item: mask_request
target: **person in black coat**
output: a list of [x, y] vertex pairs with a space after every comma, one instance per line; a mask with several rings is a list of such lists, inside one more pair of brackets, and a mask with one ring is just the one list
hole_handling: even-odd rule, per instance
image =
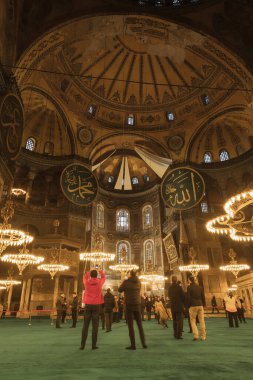
[[104, 297], [104, 310], [105, 316], [106, 332], [110, 332], [111, 331], [112, 323], [113, 308], [115, 307], [115, 299], [112, 293], [111, 292], [110, 288], [108, 288], [106, 293]]
[[151, 320], [151, 314], [153, 306], [153, 303], [150, 297], [146, 299], [146, 303], [145, 307], [146, 305], [147, 319], [150, 320]]
[[184, 314], [183, 316], [184, 307], [184, 302], [185, 298], [184, 293], [182, 288], [179, 284], [176, 276], [172, 276], [172, 283], [169, 288], [169, 295], [171, 303], [171, 309], [173, 321], [174, 337], [177, 339], [182, 339], [183, 323]]
[[124, 281], [120, 286], [118, 290], [120, 292], [124, 292], [125, 297], [126, 311], [126, 318], [128, 326], [131, 345], [125, 349], [136, 350], [135, 337], [133, 325], [133, 320], [136, 320], [143, 349], [144, 348], [148, 348], [145, 341], [145, 337], [142, 324], [141, 315], [141, 295], [140, 297], [141, 285], [139, 279], [134, 271], [131, 271], [128, 279]]
[[60, 328], [61, 327], [60, 325], [62, 317], [63, 304], [65, 296], [63, 295], [65, 294], [61, 294], [58, 298], [56, 302], [56, 310], [57, 314], [56, 319], [56, 328]]
[[73, 293], [73, 298], [71, 304], [72, 323], [71, 329], [72, 328], [76, 328], [77, 319], [78, 313], [78, 298], [76, 293], [74, 291]]
[[216, 311], [217, 309], [218, 314], [219, 312], [219, 308], [218, 310], [216, 298], [213, 294], [211, 301], [212, 311], [213, 314], [215, 309]]

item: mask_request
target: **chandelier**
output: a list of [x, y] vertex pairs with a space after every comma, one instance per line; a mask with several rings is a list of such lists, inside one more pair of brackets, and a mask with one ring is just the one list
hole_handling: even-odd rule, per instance
[[219, 234], [229, 235], [232, 240], [245, 242], [249, 241], [253, 241], [253, 235], [252, 212], [250, 207], [253, 203], [253, 189], [243, 192], [232, 197], [225, 203], [224, 207], [226, 214], [211, 220], [206, 223], [206, 227], [209, 232]]
[[50, 273], [51, 279], [53, 279], [57, 272], [61, 272], [69, 269], [69, 266], [55, 263], [50, 263], [52, 264], [42, 264], [37, 267], [40, 270], [46, 271]]
[[131, 271], [132, 270], [137, 271], [139, 268], [139, 266], [134, 264], [128, 264], [120, 263], [122, 264], [111, 265], [109, 268], [114, 271], [117, 271], [122, 273]]
[[12, 194], [17, 197], [22, 196], [26, 194], [26, 191], [20, 188], [12, 188], [11, 190], [11, 194]]
[[55, 248], [51, 248], [50, 250], [52, 261], [51, 263], [45, 263], [41, 264], [37, 267], [39, 271], [40, 270], [41, 270], [49, 272], [52, 280], [58, 271], [59, 272], [65, 271], [69, 269], [69, 266], [64, 264], [59, 263], [60, 257], [61, 248], [53, 247]]
[[11, 286], [16, 285], [20, 285], [21, 283], [21, 281], [9, 279], [0, 279], [0, 286], [2, 286], [8, 290]]
[[168, 278], [162, 275], [158, 274], [154, 274], [150, 273], [151, 274], [144, 274], [140, 276], [140, 279], [144, 280], [144, 282], [148, 282], [149, 284], [149, 282], [153, 283], [162, 282], [168, 279]]
[[25, 268], [29, 265], [37, 265], [44, 261], [44, 257], [37, 256], [30, 254], [28, 249], [26, 248], [26, 244], [24, 244], [23, 248], [19, 250], [19, 253], [15, 254], [16, 253], [10, 254], [6, 254], [1, 257], [1, 261], [6, 262], [13, 263], [11, 264], [16, 264], [19, 270], [19, 274], [21, 275]]
[[83, 261], [100, 262], [106, 262], [113, 261], [115, 258], [115, 254], [108, 253], [102, 252], [98, 251], [100, 252], [86, 252], [80, 253], [80, 260]]
[[12, 218], [14, 214], [13, 201], [9, 200], [7, 200], [4, 206], [1, 210], [1, 216], [3, 220], [3, 222], [0, 226], [0, 254], [9, 246], [19, 246], [25, 243], [28, 244], [32, 242], [33, 241], [33, 237], [20, 230], [14, 229], [11, 228], [11, 224], [8, 223], [10, 218]]
[[80, 253], [80, 260], [83, 261], [89, 261], [95, 263], [99, 263], [113, 261], [115, 258], [115, 254], [103, 252], [103, 240], [102, 236], [98, 233], [96, 233], [93, 238], [95, 248], [93, 252], [86, 252]]
[[190, 272], [196, 281], [198, 275], [200, 271], [208, 270], [209, 269], [209, 265], [205, 264], [199, 264], [195, 263], [196, 261], [196, 257], [197, 255], [195, 249], [192, 247], [191, 247], [188, 254], [191, 259], [191, 264], [182, 266], [179, 266], [179, 270], [182, 272]]
[[239, 264], [235, 259], [237, 255], [235, 251], [232, 249], [230, 249], [228, 255], [231, 258], [230, 263], [230, 264], [224, 266], [220, 266], [220, 269], [224, 271], [229, 271], [237, 278], [238, 275], [240, 271], [250, 269], [250, 266], [246, 264]]
[[0, 289], [1, 290], [5, 290], [6, 288], [6, 286], [2, 286], [1, 284]]

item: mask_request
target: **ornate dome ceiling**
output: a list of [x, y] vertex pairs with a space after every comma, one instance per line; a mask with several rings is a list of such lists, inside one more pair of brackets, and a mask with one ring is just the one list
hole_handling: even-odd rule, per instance
[[[228, 109], [239, 107], [242, 115], [252, 101], [251, 92], [246, 90], [253, 87], [252, 76], [238, 59], [216, 41], [206, 36], [166, 20], [138, 15], [112, 15], [81, 18], [62, 25], [44, 35], [31, 46], [21, 58], [15, 74], [20, 88], [27, 113], [27, 119], [24, 137], [24, 146], [26, 137], [35, 133], [42, 146], [50, 138], [55, 146], [54, 154], [75, 154], [90, 160], [92, 164], [97, 161], [98, 156], [106, 154], [115, 149], [124, 149], [125, 136], [132, 147], [139, 144], [140, 140], [146, 141], [150, 152], [174, 160], [183, 162], [189, 159], [196, 162], [203, 162], [201, 141], [214, 138], [213, 149], [217, 151], [216, 135], [207, 132], [207, 125], [213, 125], [212, 121]], [[239, 132], [232, 132], [239, 124], [238, 119], [232, 120], [235, 114], [231, 112], [228, 118], [229, 127], [225, 128], [229, 136]], [[244, 132], [248, 137], [252, 135], [251, 113], [249, 111]], [[250, 148], [250, 144], [244, 143], [243, 149], [239, 153], [233, 149], [230, 156], [233, 157]]]

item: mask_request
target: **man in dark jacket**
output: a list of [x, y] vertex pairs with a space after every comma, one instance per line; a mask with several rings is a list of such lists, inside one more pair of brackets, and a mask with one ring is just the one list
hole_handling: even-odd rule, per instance
[[106, 332], [109, 332], [113, 330], [111, 330], [112, 322], [113, 309], [115, 306], [115, 301], [114, 297], [111, 292], [110, 288], [108, 288], [106, 293], [104, 297], [104, 310], [105, 316]]
[[169, 296], [171, 303], [171, 309], [173, 321], [174, 337], [177, 339], [182, 339], [183, 324], [183, 320], [184, 316], [183, 317], [184, 303], [184, 293], [182, 288], [179, 284], [176, 276], [172, 276], [172, 283], [169, 288]]
[[78, 298], [76, 293], [74, 291], [73, 296], [73, 297], [71, 305], [72, 320], [72, 324], [71, 328], [76, 328], [77, 319], [78, 307]]
[[204, 317], [204, 310], [203, 305], [205, 305], [205, 302], [203, 290], [195, 281], [194, 277], [192, 276], [188, 279], [190, 280], [190, 284], [187, 289], [187, 296], [189, 304], [189, 309], [190, 319], [192, 330], [194, 335], [194, 339], [192, 340], [198, 340], [199, 336], [198, 327], [197, 329], [196, 320], [197, 316], [200, 324], [200, 326], [201, 340], [205, 341], [206, 339], [206, 331]]
[[124, 292], [125, 296], [126, 312], [126, 318], [128, 326], [131, 346], [125, 348], [127, 349], [136, 350], [135, 337], [133, 325], [133, 320], [135, 319], [137, 323], [138, 328], [141, 341], [143, 348], [148, 348], [145, 342], [145, 338], [142, 324], [141, 315], [141, 295], [140, 297], [141, 284], [135, 272], [131, 270], [129, 278], [122, 283], [118, 290], [120, 292]]

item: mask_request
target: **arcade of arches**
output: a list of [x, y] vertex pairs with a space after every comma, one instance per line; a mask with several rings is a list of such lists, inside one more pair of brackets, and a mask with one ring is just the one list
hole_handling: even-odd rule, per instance
[[[225, 293], [234, 281], [233, 275], [221, 273], [219, 266], [229, 261], [228, 252], [231, 247], [238, 253], [238, 261], [246, 262], [253, 267], [252, 242], [235, 242], [228, 237], [212, 235], [204, 228], [207, 221], [224, 213], [223, 205], [231, 196], [252, 188], [253, 184], [253, 66], [250, 18], [253, 14], [252, 6], [248, 0], [240, 8], [240, 2], [234, 0], [182, 2], [182, 6], [161, 7], [128, 0], [123, 2], [99, 0], [87, 1], [19, 1], [7, 0], [0, 3], [0, 105], [5, 95], [11, 93], [22, 102], [23, 120], [8, 119], [8, 111], [1, 109], [0, 132], [0, 198], [3, 205], [11, 188], [23, 188], [27, 195], [13, 198], [15, 212], [11, 224], [34, 235], [34, 242], [29, 248], [32, 252], [47, 255], [53, 246], [61, 249], [61, 260], [70, 267], [68, 271], [58, 274], [55, 281], [51, 281], [49, 276], [30, 265], [22, 274], [23, 287], [14, 287], [7, 300], [3, 290], [0, 301], [8, 303], [8, 312], [19, 310], [20, 317], [31, 308], [52, 309], [58, 292], [68, 295], [74, 290], [81, 294], [84, 264], [79, 261], [79, 252], [93, 249], [94, 235], [101, 234], [104, 251], [115, 253], [117, 262], [121, 262], [123, 248], [127, 262], [139, 265], [143, 272], [151, 265], [167, 277], [166, 283], [146, 288], [147, 292], [163, 294], [173, 274], [181, 276], [177, 265], [189, 263], [188, 248], [194, 247], [198, 255], [198, 262], [210, 264], [209, 271], [200, 275], [199, 280], [204, 287], [207, 306], [214, 294], [220, 306]], [[168, 163], [170, 169], [180, 166], [192, 167], [200, 173], [205, 183], [205, 195], [197, 206], [180, 213], [165, 205], [161, 196], [161, 176], [152, 164], [155, 160]], [[92, 168], [98, 182], [98, 192], [95, 202], [85, 207], [81, 207], [69, 201], [61, 191], [60, 180], [62, 169], [73, 163], [80, 163]], [[253, 285], [251, 272], [245, 272], [236, 280], [248, 310], [253, 306]], [[171, 262], [162, 240], [169, 236], [173, 238], [176, 261]], [[18, 276], [16, 268], [7, 263], [0, 263], [0, 277]], [[116, 292], [119, 279], [105, 267], [111, 285]], [[180, 239], [180, 231], [184, 233], [183, 248]], [[12, 122], [15, 129], [5, 132]], [[19, 146], [20, 129], [22, 134]]]

